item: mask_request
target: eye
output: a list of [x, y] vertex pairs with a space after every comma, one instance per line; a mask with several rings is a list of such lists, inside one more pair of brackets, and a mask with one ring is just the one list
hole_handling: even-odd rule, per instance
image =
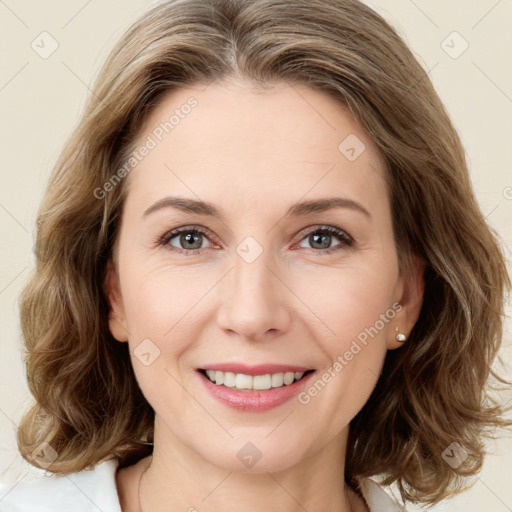
[[172, 231], [165, 234], [162, 238], [158, 240], [158, 245], [169, 246], [174, 250], [191, 254], [195, 254], [199, 252], [203, 249], [202, 245], [204, 240], [209, 240], [206, 236], [207, 232], [201, 228], [197, 227], [184, 227]]
[[[352, 246], [354, 242], [352, 238], [344, 231], [338, 228], [331, 226], [322, 226], [320, 227], [314, 227], [308, 231], [307, 231], [303, 240], [309, 242], [312, 249], [318, 249], [316, 252], [328, 253], [348, 247]], [[331, 248], [331, 242], [336, 238], [342, 242]], [[302, 244], [300, 247], [304, 247]]]
[[[204, 240], [209, 240], [208, 236], [208, 231], [198, 226], [178, 228], [165, 234], [160, 238], [156, 240], [157, 245], [164, 246], [176, 251], [182, 252], [191, 255], [201, 252], [201, 250], [212, 246], [203, 247]], [[302, 240], [307, 241], [311, 244], [310, 249], [317, 249], [315, 252], [324, 254], [352, 246], [355, 241], [346, 232], [338, 228], [331, 226], [314, 226], [304, 233]], [[332, 241], [337, 238], [340, 243], [331, 248]], [[300, 247], [305, 247], [301, 244]]]

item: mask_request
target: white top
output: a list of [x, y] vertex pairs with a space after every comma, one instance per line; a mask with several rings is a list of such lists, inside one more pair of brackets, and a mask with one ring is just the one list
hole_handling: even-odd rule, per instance
[[[122, 512], [117, 492], [115, 476], [118, 465], [117, 459], [110, 459], [99, 464], [92, 470], [86, 470], [66, 475], [59, 475], [34, 468], [30, 473], [30, 478], [26, 475], [20, 480], [13, 484], [0, 483], [0, 512], [54, 512], [61, 511], [84, 512]], [[378, 483], [370, 479], [360, 480], [361, 491], [370, 508], [371, 512], [404, 512], [406, 508], [402, 507], [383, 490]]]

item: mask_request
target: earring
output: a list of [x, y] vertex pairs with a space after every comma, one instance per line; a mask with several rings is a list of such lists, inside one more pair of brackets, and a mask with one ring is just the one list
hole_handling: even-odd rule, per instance
[[397, 341], [401, 343], [405, 342], [407, 339], [406, 335], [402, 333], [399, 332], [399, 328], [397, 327], [396, 326], [395, 330], [397, 333], [395, 338], [396, 340]]

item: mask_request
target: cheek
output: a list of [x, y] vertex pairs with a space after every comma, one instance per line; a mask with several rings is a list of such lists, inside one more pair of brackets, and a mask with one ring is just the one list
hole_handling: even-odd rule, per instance
[[130, 353], [135, 376], [144, 395], [155, 410], [169, 409], [176, 413], [187, 405], [187, 397], [180, 382], [186, 382], [188, 377], [181, 372], [181, 360], [199, 336], [194, 331], [193, 325], [200, 325], [197, 315], [200, 311], [199, 307], [193, 308], [205, 292], [204, 281], [202, 287], [199, 280], [192, 282], [179, 275], [177, 271], [167, 269], [154, 269], [147, 271], [133, 269], [124, 292], [129, 338]]
[[366, 283], [362, 280], [340, 280], [344, 283], [343, 293], [332, 294], [331, 302], [313, 294], [314, 306], [322, 306], [322, 319], [334, 333], [326, 336], [316, 336], [316, 341], [324, 357], [324, 362], [318, 370], [315, 378], [299, 397], [299, 401], [316, 417], [319, 423], [326, 426], [325, 438], [329, 439], [333, 437], [354, 418], [367, 401], [377, 383], [387, 351], [386, 340], [395, 312], [390, 301], [390, 292], [385, 289], [375, 289], [371, 282]]
[[182, 324], [190, 324], [191, 320], [200, 309], [199, 302], [212, 286], [209, 281], [214, 282], [205, 271], [186, 269], [182, 267], [172, 267], [168, 265], [159, 265], [152, 268], [143, 265], [137, 268], [134, 266], [126, 272], [127, 276], [124, 281], [129, 283], [124, 290], [125, 304], [130, 331], [140, 337], [152, 335], [157, 339], [164, 340], [168, 338], [176, 337], [175, 332]]
[[[310, 309], [311, 327], [318, 335], [318, 340], [325, 340], [327, 351], [332, 357], [347, 349], [352, 340], [359, 338], [363, 341], [368, 328], [372, 328], [373, 337], [385, 338], [395, 315], [393, 304], [394, 291], [398, 275], [391, 264], [386, 267], [375, 265], [351, 265], [341, 268], [330, 268], [316, 271], [314, 276], [296, 278], [294, 290], [299, 297], [305, 297], [304, 301]], [[375, 334], [373, 328], [376, 323], [379, 336]]]
[[217, 279], [207, 268], [177, 267], [159, 263], [149, 265], [146, 261], [125, 268], [125, 278], [123, 291], [129, 336], [130, 353], [135, 374], [140, 386], [150, 403], [165, 394], [175, 397], [177, 403], [181, 403], [182, 390], [177, 381], [187, 382], [191, 377], [192, 362], [188, 360], [197, 341], [201, 339], [201, 331], [209, 317], [205, 309], [209, 300], [208, 295]]
[[349, 421], [366, 402], [376, 383], [387, 351], [386, 342], [390, 330], [394, 328], [393, 320], [399, 306], [393, 306], [393, 292], [398, 272], [391, 263], [385, 269], [378, 265], [353, 266], [335, 270], [331, 269], [323, 275], [317, 273], [314, 287], [310, 286], [297, 291], [307, 297], [308, 305], [318, 316], [313, 317], [309, 325], [322, 352], [325, 356], [323, 364], [312, 386], [306, 389], [301, 402], [340, 404], [340, 407], [326, 408], [327, 421], [331, 423], [335, 432], [336, 427]]

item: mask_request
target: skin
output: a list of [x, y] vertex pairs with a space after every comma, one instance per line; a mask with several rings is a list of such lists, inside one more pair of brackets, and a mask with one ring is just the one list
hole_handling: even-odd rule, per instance
[[[196, 85], [170, 92], [147, 119], [136, 144], [141, 146], [154, 129], [193, 95], [199, 103], [131, 172], [113, 262], [108, 269], [107, 292], [111, 308], [110, 329], [116, 340], [129, 343], [133, 367], [141, 389], [156, 413], [153, 461], [141, 482], [142, 510], [155, 512], [172, 510], [229, 511], [367, 510], [361, 499], [342, 485], [348, 425], [372, 393], [388, 350], [403, 346], [395, 340], [395, 326], [408, 335], [418, 317], [423, 291], [422, 267], [416, 262], [406, 277], [399, 270], [383, 161], [374, 143], [339, 102], [321, 91], [280, 83], [265, 93], [246, 82], [227, 80], [208, 85]], [[214, 363], [233, 361], [254, 364], [269, 362], [294, 364], [316, 369], [320, 377], [366, 327], [371, 326], [397, 302], [403, 309], [306, 405], [293, 399], [269, 411], [258, 413], [235, 411], [216, 401], [205, 389], [195, 369]], [[211, 202], [223, 212], [223, 220], [166, 207], [143, 217], [144, 211], [160, 199], [172, 195]], [[123, 512], [138, 511], [137, 487], [141, 473], [151, 461], [147, 458], [117, 473], [117, 485]], [[361, 204], [369, 216], [355, 208], [343, 207], [292, 218], [284, 215], [298, 201], [334, 196], [343, 197]], [[165, 247], [154, 242], [175, 227], [204, 227], [208, 233], [190, 246], [178, 234]], [[304, 228], [337, 226], [353, 238], [352, 246], [333, 234], [322, 247]], [[337, 148], [349, 134], [355, 134], [367, 148], [355, 161], [349, 161]], [[161, 354], [147, 367], [132, 352], [146, 338], [159, 348]], [[255, 239], [264, 252], [249, 264], [235, 250], [248, 235]], [[261, 451], [262, 457], [251, 469], [244, 466], [236, 454], [249, 441]], [[197, 246], [201, 247], [199, 254], [184, 254]], [[338, 249], [328, 255], [323, 247]]]

